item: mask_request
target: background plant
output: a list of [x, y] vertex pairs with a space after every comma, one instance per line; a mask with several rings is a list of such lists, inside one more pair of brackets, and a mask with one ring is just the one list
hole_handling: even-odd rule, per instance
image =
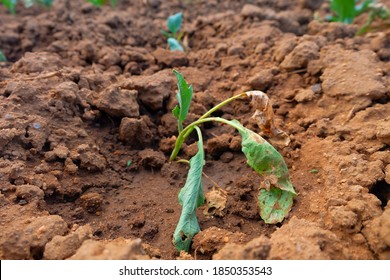
[[[189, 161], [185, 160], [178, 161], [189, 163], [189, 169], [185, 185], [180, 191], [178, 196], [179, 202], [182, 207], [181, 215], [173, 236], [173, 243], [178, 251], [188, 251], [193, 237], [200, 229], [197, 219], [196, 213], [196, 209], [200, 206], [204, 204], [204, 195], [202, 187], [202, 179], [203, 167], [205, 163], [205, 157], [202, 133], [199, 125], [206, 122], [218, 122], [232, 126], [239, 132], [242, 138], [242, 151], [247, 159], [247, 164], [253, 168], [257, 173], [263, 177], [263, 181], [260, 185], [257, 199], [260, 210], [260, 215], [265, 222], [272, 224], [281, 222], [291, 209], [294, 197], [296, 193], [290, 180], [287, 166], [282, 157], [272, 145], [271, 145], [258, 134], [244, 127], [236, 120], [228, 120], [218, 117], [211, 117], [212, 113], [229, 103], [240, 98], [251, 98], [252, 104], [256, 109], [256, 114], [253, 116], [259, 117], [258, 111], [265, 108], [258, 108], [259, 104], [263, 104], [268, 98], [263, 92], [257, 91], [246, 92], [230, 98], [218, 104], [207, 112], [197, 120], [188, 125], [184, 129], [183, 124], [188, 114], [193, 94], [193, 89], [179, 72], [174, 71], [178, 81], [178, 89], [177, 98], [179, 103], [172, 111], [178, 122], [178, 130], [179, 134], [176, 140], [175, 146], [170, 158], [171, 160], [175, 160], [185, 139], [190, 135], [193, 130], [196, 130], [198, 138], [198, 151]], [[267, 106], [266, 109], [271, 108]]]
[[366, 32], [369, 28], [373, 21], [378, 18], [384, 20], [390, 18], [390, 12], [388, 8], [382, 4], [378, 3], [374, 0], [366, 0], [362, 1], [356, 0], [330, 0], [330, 8], [334, 15], [329, 18], [331, 21], [342, 22], [348, 24], [352, 23], [356, 17], [364, 13], [368, 13], [368, 17], [366, 21], [356, 34], [362, 34]]
[[0, 62], [2, 62], [7, 61], [6, 57], [2, 51], [0, 51]]
[[168, 30], [170, 31], [161, 30], [162, 34], [167, 37], [167, 42], [170, 49], [171, 50], [175, 50], [184, 51], [184, 49], [180, 43], [181, 40], [184, 34], [184, 32], [180, 32], [181, 26], [182, 26], [183, 16], [182, 12], [180, 12], [175, 14], [168, 17], [167, 22]]
[[[42, 5], [46, 7], [51, 7], [54, 1], [55, 0], [22, 0], [23, 4], [26, 8], [29, 8], [37, 4]], [[18, 3], [18, 0], [0, 0], [0, 3], [4, 5], [10, 12], [11, 14], [15, 14], [16, 12], [16, 7]], [[113, 6], [116, 6], [117, 2], [117, 0], [86, 0], [86, 2], [88, 2], [96, 6], [101, 6], [109, 3]]]
[[86, 1], [96, 6], [102, 6], [109, 3], [112, 6], [116, 6], [117, 2], [117, 0], [88, 0]]

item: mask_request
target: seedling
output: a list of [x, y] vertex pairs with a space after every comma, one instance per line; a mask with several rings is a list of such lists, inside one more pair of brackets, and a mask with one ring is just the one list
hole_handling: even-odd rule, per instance
[[[44, 6], [46, 7], [50, 7], [52, 4], [54, 0], [22, 0], [23, 3], [26, 8], [30, 8], [31, 7], [35, 4], [39, 4]], [[16, 6], [18, 2], [18, 0], [0, 0], [0, 4], [1, 3], [9, 10], [11, 14], [15, 14], [16, 10]]]
[[6, 57], [2, 51], [0, 51], [0, 62], [4, 62], [7, 61]]
[[111, 6], [115, 7], [117, 3], [117, 0], [109, 0], [111, 1], [105, 0], [88, 0], [86, 1], [94, 5], [95, 6], [101, 7], [102, 6], [106, 4], [108, 4], [108, 1], [111, 5]]
[[[178, 91], [177, 98], [179, 103], [172, 111], [178, 123], [178, 136], [173, 150], [170, 159], [175, 160], [185, 140], [193, 130], [196, 130], [198, 138], [198, 152], [189, 161], [189, 169], [185, 185], [179, 193], [178, 197], [182, 210], [180, 218], [173, 236], [173, 243], [178, 251], [188, 251], [193, 237], [200, 230], [195, 210], [204, 203], [204, 196], [202, 186], [202, 174], [205, 158], [202, 133], [199, 125], [206, 122], [218, 122], [232, 126], [239, 132], [242, 138], [242, 151], [247, 159], [247, 164], [253, 168], [258, 174], [263, 176], [263, 182], [259, 185], [258, 202], [261, 217], [266, 223], [273, 224], [281, 222], [290, 211], [296, 193], [290, 180], [287, 166], [282, 157], [275, 148], [258, 134], [246, 128], [236, 120], [228, 120], [218, 117], [211, 117], [212, 113], [234, 100], [242, 98], [250, 98], [256, 109], [255, 117], [259, 117], [266, 120], [266, 124], [270, 123], [269, 116], [260, 115], [262, 111], [269, 111], [269, 107], [263, 107], [264, 101], [268, 101], [268, 97], [263, 92], [257, 91], [246, 92], [227, 99], [212, 108], [197, 120], [183, 128], [183, 124], [188, 114], [193, 94], [193, 89], [179, 72], [174, 70], [178, 83]], [[188, 162], [183, 159], [179, 162]]]
[[[51, 7], [54, 1], [55, 0], [22, 0], [23, 3], [26, 8], [30, 8], [36, 4], [38, 4], [42, 5], [46, 7]], [[16, 10], [16, 6], [18, 2], [18, 0], [0, 0], [0, 3], [4, 5], [10, 12], [11, 14], [15, 14]], [[86, 1], [91, 3], [96, 6], [101, 6], [108, 3], [109, 2], [112, 6], [116, 6], [117, 2], [117, 0], [86, 0]]]
[[175, 50], [184, 51], [184, 49], [180, 43], [181, 40], [184, 34], [184, 32], [180, 32], [181, 27], [183, 19], [183, 14], [180, 12], [168, 17], [167, 21], [168, 31], [161, 30], [162, 34], [167, 37], [167, 42], [169, 47], [171, 51]]
[[364, 13], [368, 13], [368, 18], [367, 20], [357, 33], [358, 36], [366, 32], [369, 28], [373, 21], [377, 18], [384, 20], [390, 18], [390, 11], [385, 5], [377, 3], [375, 0], [366, 0], [362, 1], [356, 0], [330, 0], [330, 7], [334, 15], [329, 18], [331, 21], [342, 22], [347, 24], [351, 24], [356, 17]]

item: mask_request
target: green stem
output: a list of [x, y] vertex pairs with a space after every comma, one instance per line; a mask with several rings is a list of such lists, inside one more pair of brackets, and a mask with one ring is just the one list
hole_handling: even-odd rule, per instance
[[[243, 129], [241, 127], [236, 125], [230, 121], [224, 119], [219, 117], [209, 117], [211, 118], [207, 118], [199, 119], [196, 121], [187, 126], [179, 135], [176, 141], [176, 144], [170, 158], [173, 161], [176, 157], [185, 139], [188, 135], [194, 128], [200, 131], [200, 129], [196, 126], [198, 125], [207, 122], [215, 121], [216, 122], [220, 122], [231, 126], [238, 130], [239, 130]], [[199, 136], [199, 131], [198, 134]]]
[[206, 119], [209, 116], [213, 113], [229, 103], [237, 99], [247, 96], [245, 92], [240, 94], [236, 95], [225, 100], [215, 106], [208, 111], [203, 115], [196, 121], [187, 126], [183, 131], [183, 129], [179, 127], [179, 135], [176, 141], [174, 149], [172, 152], [170, 159], [173, 160], [175, 159], [184, 141], [189, 135], [193, 130], [196, 125], [195, 123], [200, 120]]
[[247, 94], [246, 93], [243, 93], [236, 95], [225, 100], [218, 104], [208, 111], [198, 119], [203, 119], [208, 117], [209, 116], [214, 112], [231, 102], [237, 99], [247, 96]]

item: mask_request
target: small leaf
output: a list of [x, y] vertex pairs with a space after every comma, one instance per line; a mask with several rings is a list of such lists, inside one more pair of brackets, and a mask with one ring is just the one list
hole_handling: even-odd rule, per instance
[[89, 1], [92, 5], [97, 6], [99, 7], [104, 5], [106, 0], [87, 0], [88, 3]]
[[266, 223], [274, 224], [282, 221], [291, 209], [293, 201], [293, 197], [297, 195], [290, 180], [287, 166], [283, 158], [273, 146], [271, 145], [258, 134], [244, 127], [237, 121], [234, 120], [231, 122], [238, 130], [242, 137], [242, 150], [246, 157], [248, 165], [252, 167], [257, 173], [263, 176], [263, 181], [261, 185], [258, 197], [260, 209], [260, 215]]
[[193, 94], [193, 90], [191, 85], [190, 87], [182, 75], [182, 74], [175, 70], [173, 70], [174, 74], [175, 74], [178, 81], [177, 85], [178, 87], [178, 92], [177, 97], [179, 105], [174, 108], [172, 112], [174, 116], [178, 119], [179, 133], [182, 129], [182, 124], [183, 122], [186, 118], [187, 117], [191, 102]]
[[171, 16], [169, 16], [167, 21], [168, 29], [169, 29], [171, 33], [175, 35], [180, 29], [182, 24], [182, 15], [183, 17], [182, 11]]
[[180, 109], [178, 105], [176, 105], [172, 111], [173, 114], [175, 118], [179, 119], [180, 115]]
[[7, 61], [6, 57], [2, 51], [0, 51], [0, 62], [4, 62]]
[[336, 15], [336, 21], [342, 22], [345, 23], [352, 23], [356, 15], [355, 6], [355, 0], [331, 0], [330, 2], [330, 6], [332, 10]]
[[5, 7], [9, 10], [11, 14], [15, 14], [15, 8], [17, 4], [17, 0], [4, 0], [2, 1], [1, 1]]
[[[196, 155], [190, 159], [190, 167], [186, 181], [178, 196], [179, 202], [182, 207], [181, 215], [173, 236], [173, 243], [178, 251], [188, 251], [192, 240], [193, 236], [200, 231], [200, 230], [196, 215], [196, 209], [204, 203], [204, 196], [202, 186], [202, 173], [204, 162], [204, 157], [203, 142], [200, 134], [198, 143], [198, 151]], [[199, 136], [200, 132], [201, 131], [196, 127]]]
[[172, 38], [168, 38], [167, 42], [168, 42], [169, 47], [171, 51], [180, 51], [184, 52], [184, 48], [181, 45], [176, 39]]
[[164, 30], [160, 30], [161, 35], [162, 34], [167, 38], [171, 38], [172, 36], [172, 34]]

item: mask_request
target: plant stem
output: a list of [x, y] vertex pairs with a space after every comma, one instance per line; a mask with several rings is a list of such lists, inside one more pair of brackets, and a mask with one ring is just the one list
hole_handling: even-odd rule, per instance
[[[185, 139], [191, 131], [195, 128], [200, 131], [200, 129], [196, 126], [203, 123], [208, 122], [214, 121], [223, 123], [231, 126], [238, 130], [241, 130], [242, 128], [229, 121], [219, 117], [209, 117], [211, 118], [207, 118], [199, 119], [196, 121], [187, 126], [179, 135], [176, 141], [176, 144], [170, 158], [173, 161], [176, 157]], [[199, 131], [198, 134], [199, 136]]]
[[173, 160], [175, 159], [184, 141], [189, 135], [192, 132], [198, 121], [206, 119], [209, 116], [214, 112], [231, 102], [237, 99], [247, 96], [246, 92], [240, 94], [236, 95], [225, 100], [215, 106], [208, 111], [203, 115], [196, 121], [187, 126], [184, 130], [179, 128], [179, 135], [176, 141], [174, 149], [172, 152], [170, 159]]
[[209, 116], [214, 112], [231, 102], [237, 99], [247, 96], [247, 94], [245, 93], [241, 93], [237, 95], [236, 95], [225, 100], [218, 104], [208, 111], [198, 119], [203, 119], [208, 117]]

